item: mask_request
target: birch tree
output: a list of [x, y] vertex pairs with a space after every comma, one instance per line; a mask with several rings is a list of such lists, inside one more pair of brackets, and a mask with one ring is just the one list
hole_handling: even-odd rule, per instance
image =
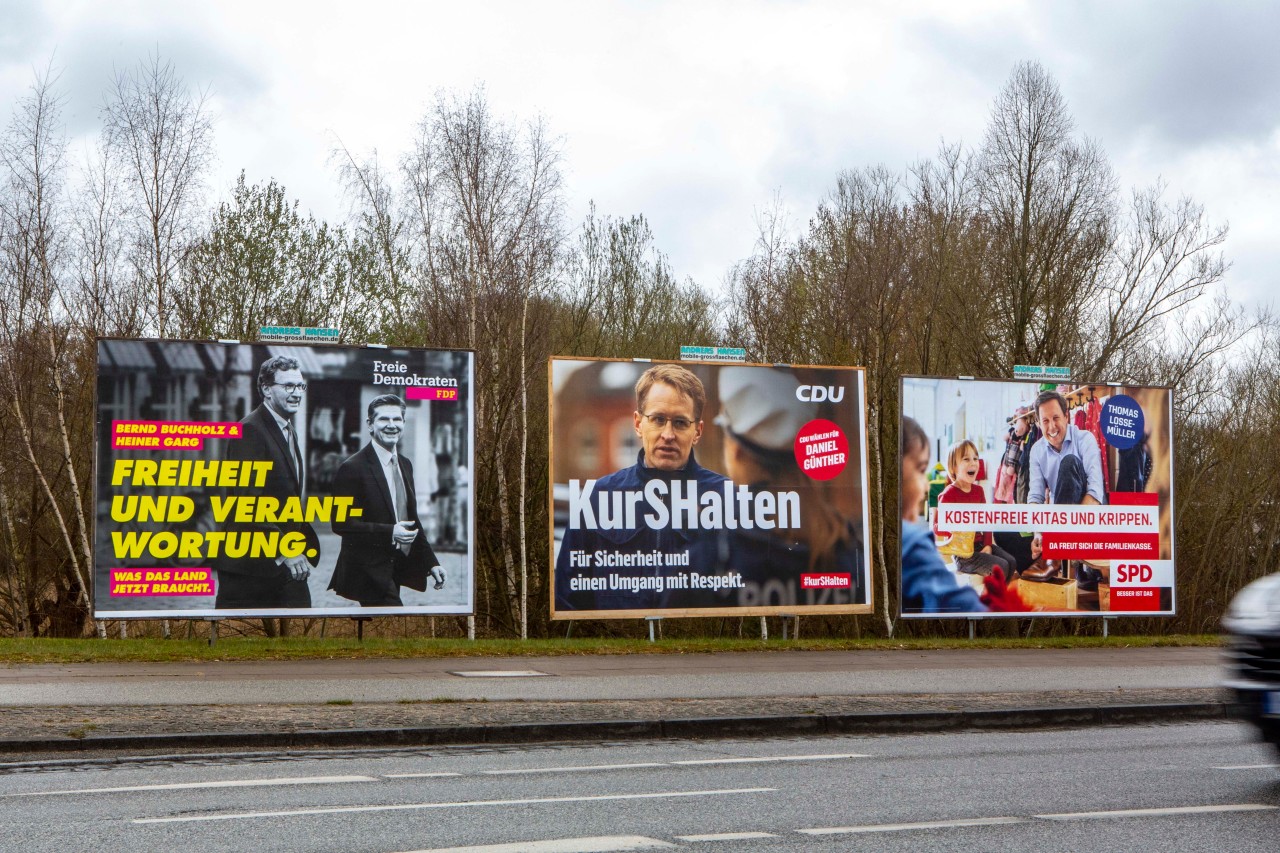
[[213, 158], [213, 130], [205, 95], [193, 95], [171, 64], [157, 53], [116, 75], [102, 109], [105, 144], [111, 155], [109, 160], [122, 170], [130, 215], [128, 222], [128, 256], [136, 281], [148, 292], [148, 329], [161, 338], [169, 334], [172, 293], [179, 278], [181, 256], [193, 233], [202, 196], [204, 175]]

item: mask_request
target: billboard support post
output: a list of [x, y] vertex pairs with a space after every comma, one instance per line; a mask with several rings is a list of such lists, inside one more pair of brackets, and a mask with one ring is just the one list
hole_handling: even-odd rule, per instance
[[655, 641], [655, 623], [660, 622], [663, 617], [659, 616], [648, 616], [644, 618], [648, 624], [649, 642], [654, 643]]

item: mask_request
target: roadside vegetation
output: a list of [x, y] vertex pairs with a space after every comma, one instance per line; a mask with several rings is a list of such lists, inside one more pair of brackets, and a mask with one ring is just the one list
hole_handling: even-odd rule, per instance
[[1021, 638], [929, 639], [892, 640], [883, 638], [849, 639], [814, 638], [726, 639], [696, 638], [658, 640], [653, 643], [641, 638], [499, 639], [430, 639], [418, 637], [366, 637], [362, 642], [353, 637], [334, 638], [302, 637], [269, 638], [259, 637], [219, 638], [212, 646], [205, 640], [117, 639], [0, 639], [0, 663], [23, 664], [98, 662], [274, 661], [280, 660], [541, 657], [584, 655], [703, 654], [722, 652], [805, 651], [1049, 648], [1127, 648], [1220, 645], [1217, 635], [1109, 636], [1094, 635]]
[[[1280, 481], [1280, 453], [1258, 452], [1280, 442], [1280, 325], [1229, 300], [1224, 211], [1209, 212], [1174, 186], [1126, 187], [1099, 143], [1077, 126], [1052, 74], [1036, 63], [1018, 64], [994, 99], [982, 139], [944, 144], [934, 156], [909, 164], [848, 164], [817, 208], [792, 218], [783, 202], [762, 202], [754, 251], [725, 269], [723, 292], [672, 269], [642, 211], [592, 211], [580, 222], [566, 221], [564, 143], [542, 119], [493, 115], [484, 90], [439, 93], [418, 120], [405, 116], [409, 153], [397, 163], [339, 146], [333, 153], [334, 180], [345, 190], [351, 212], [344, 222], [319, 222], [274, 179], [243, 174], [234, 187], [209, 187], [217, 124], [209, 103], [157, 54], [104, 81], [99, 134], [86, 151], [70, 145], [57, 69], [39, 73], [0, 131], [0, 543], [0, 635], [28, 639], [4, 652], [67, 660], [33, 638], [119, 635], [127, 627], [92, 623], [94, 355], [97, 336], [252, 340], [262, 324], [343, 328], [347, 342], [469, 348], [477, 351], [476, 633], [494, 646], [444, 643], [467, 632], [465, 619], [415, 620], [405, 628], [437, 639], [320, 640], [320, 626], [259, 619], [223, 633], [306, 636], [275, 643], [228, 636], [207, 652], [184, 640], [84, 644], [107, 656], [155, 647], [154, 655], [289, 654], [306, 646], [350, 656], [495, 653], [725, 648], [757, 642], [709, 619], [679, 630], [720, 638], [671, 640], [657, 647], [629, 638], [644, 628], [587, 622], [576, 630], [602, 639], [503, 645], [502, 638], [549, 637], [565, 630], [548, 620], [547, 360], [550, 355], [676, 358], [680, 344], [717, 342], [745, 347], [750, 361], [866, 366], [875, 616], [807, 621], [798, 647], [861, 648], [876, 637], [957, 636], [965, 627], [897, 621], [897, 398], [902, 374], [1009, 376], [1015, 364], [1066, 366], [1082, 378], [1175, 386], [1178, 612], [1174, 618], [1125, 622], [1133, 634], [1213, 632], [1232, 593], [1279, 563], [1280, 521], [1268, 489], [1242, 486]], [[1034, 631], [1080, 643], [1101, 628], [1067, 620], [1039, 620]], [[126, 632], [185, 634], [184, 622], [128, 627]]]

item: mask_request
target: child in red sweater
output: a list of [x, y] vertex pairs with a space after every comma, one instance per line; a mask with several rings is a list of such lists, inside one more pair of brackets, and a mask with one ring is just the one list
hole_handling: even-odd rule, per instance
[[[955, 558], [957, 570], [967, 574], [990, 575], [994, 567], [1000, 566], [1006, 579], [1013, 579], [1017, 561], [1012, 555], [995, 545], [993, 536], [988, 532], [974, 533], [971, 546], [965, 542], [963, 536], [952, 537], [945, 531], [938, 530], [935, 519], [935, 531], [941, 547], [951, 542], [951, 547], [947, 549]], [[980, 466], [978, 450], [973, 441], [963, 440], [953, 446], [948, 454], [947, 467], [952, 482], [943, 490], [938, 499], [939, 504], [953, 503], [986, 504], [985, 490], [976, 482]]]

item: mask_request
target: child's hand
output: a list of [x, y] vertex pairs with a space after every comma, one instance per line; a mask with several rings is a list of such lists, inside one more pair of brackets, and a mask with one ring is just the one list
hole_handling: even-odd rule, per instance
[[1040, 533], [1036, 533], [1032, 538], [1031, 547], [1031, 553], [1033, 560], [1038, 559], [1042, 553], [1042, 542]]

